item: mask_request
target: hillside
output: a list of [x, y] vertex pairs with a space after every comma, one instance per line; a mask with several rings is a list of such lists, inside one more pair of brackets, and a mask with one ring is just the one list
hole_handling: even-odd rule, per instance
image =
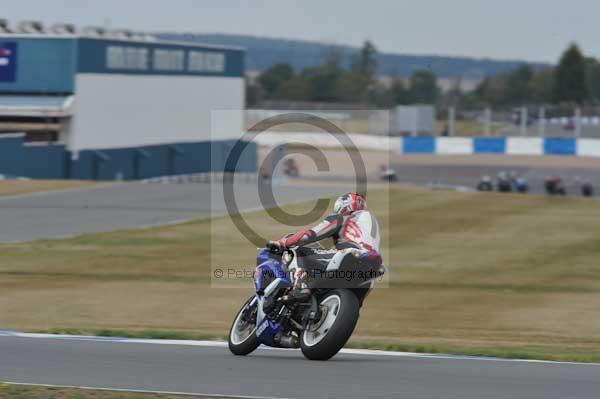
[[[344, 66], [349, 66], [358, 49], [354, 47], [299, 40], [292, 40], [239, 35], [200, 33], [195, 34], [162, 32], [154, 34], [163, 39], [181, 41], [187, 41], [236, 46], [247, 48], [247, 70], [263, 70], [278, 62], [288, 62], [297, 70], [321, 63], [325, 56], [334, 49], [340, 53]], [[428, 55], [415, 55], [380, 53], [378, 57], [379, 73], [383, 75], [396, 74], [403, 76], [410, 76], [415, 70], [430, 68], [441, 78], [453, 78], [458, 77], [479, 79], [513, 69], [525, 62], [516, 60], [498, 60]], [[540, 63], [532, 65], [537, 68], [546, 65]]]

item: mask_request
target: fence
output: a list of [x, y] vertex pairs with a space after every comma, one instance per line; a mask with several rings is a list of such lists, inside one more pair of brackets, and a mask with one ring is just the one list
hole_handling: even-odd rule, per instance
[[449, 127], [445, 132], [450, 136], [494, 136], [549, 137], [594, 138], [600, 138], [600, 110], [593, 108], [573, 108], [569, 109], [556, 107], [520, 107], [509, 110], [494, 110], [490, 108], [477, 111], [465, 111], [459, 112], [450, 108], [447, 113], [448, 117], [447, 121], [439, 121]]
[[[334, 124], [342, 130], [351, 133], [383, 135], [389, 135], [390, 131], [390, 125], [391, 111], [383, 109], [379, 110], [361, 109], [329, 110], [317, 109], [250, 109], [245, 111], [245, 128], [249, 129], [258, 123], [275, 116], [290, 113], [306, 113], [316, 117], [322, 118]], [[319, 128], [301, 123], [288, 123], [284, 125], [276, 126], [268, 130], [275, 131], [296, 132], [316, 132], [321, 131]]]
[[[600, 138], [600, 108], [589, 107], [580, 109], [576, 108], [568, 109], [556, 107], [523, 107], [506, 110], [493, 109], [469, 110], [461, 110], [450, 107], [446, 109], [438, 109], [438, 118], [432, 131], [420, 135], [441, 136], [470, 136], [543, 137]], [[353, 109], [339, 110], [317, 109], [248, 109], [245, 114], [245, 125], [247, 129], [261, 121], [274, 116], [292, 112], [305, 112], [325, 119], [335, 124], [344, 131], [350, 133], [382, 135], [398, 135], [403, 132], [394, 132], [392, 122], [395, 117], [394, 110], [378, 109]], [[287, 124], [271, 128], [272, 131], [298, 132], [309, 131], [315, 132], [320, 129], [300, 124]]]
[[[63, 179], [67, 178], [101, 180], [110, 180], [119, 179], [128, 180], [147, 179], [152, 177], [210, 172], [222, 172], [225, 168], [225, 161], [236, 147], [237, 140], [229, 140], [193, 143], [182, 143], [102, 150], [87, 150], [74, 153], [67, 150], [64, 145], [34, 144], [24, 143], [22, 134], [0, 136], [0, 173], [10, 175], [42, 179]], [[235, 172], [256, 172], [257, 168], [256, 144], [248, 143], [240, 151]]]

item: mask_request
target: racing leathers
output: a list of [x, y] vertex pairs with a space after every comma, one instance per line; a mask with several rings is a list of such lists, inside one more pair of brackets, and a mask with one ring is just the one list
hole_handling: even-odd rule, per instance
[[[352, 213], [345, 215], [335, 213], [328, 216], [320, 223], [310, 229], [301, 231], [287, 236], [273, 243], [282, 248], [297, 246], [298, 264], [300, 269], [296, 272], [297, 280], [301, 284], [307, 280], [311, 280], [316, 285], [321, 279], [314, 273], [331, 275], [341, 270], [346, 273], [363, 272], [378, 269], [383, 262], [379, 252], [380, 238], [378, 222], [373, 214], [367, 210], [359, 210]], [[327, 250], [304, 247], [308, 244], [320, 241], [330, 237], [334, 240], [335, 249]], [[328, 279], [324, 284], [331, 284], [332, 279]]]

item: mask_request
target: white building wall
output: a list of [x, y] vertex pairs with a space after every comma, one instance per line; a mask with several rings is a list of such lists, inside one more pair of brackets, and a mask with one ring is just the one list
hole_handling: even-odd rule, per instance
[[[182, 142], [193, 142], [239, 138], [242, 134], [245, 87], [243, 78], [223, 77], [148, 75], [86, 74], [78, 74], [76, 78], [76, 90], [73, 124], [68, 142], [69, 148], [73, 151], [88, 149], [107, 149]], [[239, 110], [239, 122], [235, 117], [236, 113], [227, 113], [232, 118], [227, 123], [231, 128], [211, 137], [211, 112], [218, 110]]]

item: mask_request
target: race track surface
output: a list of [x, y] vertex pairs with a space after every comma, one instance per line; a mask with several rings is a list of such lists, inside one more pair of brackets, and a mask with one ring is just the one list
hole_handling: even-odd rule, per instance
[[590, 181], [596, 188], [600, 188], [600, 168], [596, 165], [591, 166], [575, 165], [565, 166], [558, 162], [554, 166], [547, 163], [542, 165], [530, 164], [531, 165], [501, 163], [499, 160], [469, 164], [447, 160], [441, 158], [434, 163], [418, 162], [398, 162], [392, 165], [396, 172], [400, 182], [421, 185], [439, 184], [444, 185], [465, 187], [474, 189], [484, 175], [488, 175], [495, 182], [499, 172], [513, 173], [517, 176], [525, 178], [529, 183], [532, 193], [545, 193], [544, 184], [545, 180], [552, 176], [558, 176], [562, 177], [569, 195], [580, 195], [582, 181]]
[[370, 351], [348, 351], [327, 362], [312, 362], [304, 359], [299, 351], [262, 349], [247, 357], [233, 357], [223, 343], [183, 342], [92, 338], [13, 336], [14, 334], [0, 332], [0, 381], [8, 382], [188, 393], [192, 394], [290, 398], [382, 398], [399, 397], [415, 399], [430, 398], [480, 399], [521, 398], [551, 399], [556, 398], [597, 398], [600, 391], [600, 364], [555, 363], [408, 354], [385, 355]]
[[[227, 213], [222, 185], [214, 184], [169, 184], [115, 183], [76, 189], [0, 198], [0, 242], [15, 242], [39, 239], [68, 237], [84, 233], [100, 232], [165, 224]], [[235, 184], [235, 198], [241, 211], [313, 199], [338, 194], [342, 188], [323, 185], [288, 186], [273, 186], [275, 201], [261, 203], [258, 192], [260, 184]]]
[[[223, 193], [223, 186], [219, 184], [145, 184], [135, 182], [107, 184], [76, 189], [9, 197], [0, 197], [0, 242], [14, 242], [48, 238], [58, 238], [87, 233], [100, 232], [165, 224], [227, 213]], [[569, 194], [580, 195], [581, 180], [589, 180], [600, 192], [600, 164], [575, 158], [561, 159], [526, 159], [512, 164], [510, 159], [490, 157], [451, 158], [445, 157], [425, 158], [397, 158], [393, 166], [401, 183], [424, 185], [460, 186], [474, 188], [483, 175], [490, 175], [494, 180], [499, 171], [513, 172], [528, 179], [533, 192], [540, 193], [544, 191], [543, 181], [550, 176], [559, 175], [563, 177]], [[273, 189], [276, 201], [261, 203], [258, 190], [265, 192], [266, 188], [256, 183], [243, 183], [235, 185], [236, 198], [240, 211], [266, 207], [336, 195], [342, 192], [354, 189], [351, 173], [347, 176], [331, 176], [305, 180], [302, 184], [274, 185]], [[370, 173], [370, 182], [378, 181], [377, 173]]]

